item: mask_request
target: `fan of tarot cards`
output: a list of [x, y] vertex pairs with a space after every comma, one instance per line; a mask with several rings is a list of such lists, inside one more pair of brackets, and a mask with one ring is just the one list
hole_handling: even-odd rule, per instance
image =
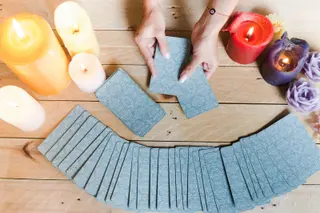
[[320, 169], [320, 159], [319, 150], [302, 124], [294, 114], [290, 114], [259, 133], [242, 139], [231, 146], [221, 147], [188, 147], [158, 148], [148, 147], [127, 141], [105, 126], [81, 106], [76, 106], [38, 148], [41, 153], [78, 186], [100, 201], [125, 209], [139, 211], [152, 211], [161, 212], [168, 211], [191, 212], [199, 211], [221, 213], [232, 213], [251, 209], [258, 205], [266, 204], [274, 197], [289, 192], [305, 182], [308, 177]]

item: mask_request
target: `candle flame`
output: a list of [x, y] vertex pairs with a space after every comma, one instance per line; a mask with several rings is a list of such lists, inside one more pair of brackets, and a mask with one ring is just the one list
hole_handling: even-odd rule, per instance
[[248, 41], [249, 41], [249, 40], [252, 36], [254, 31], [254, 27], [251, 27], [248, 31], [246, 35], [246, 36], [245, 40]]
[[279, 65], [283, 68], [290, 64], [290, 59], [286, 57], [287, 58], [283, 58], [279, 60]]
[[25, 38], [25, 34], [22, 27], [19, 22], [15, 19], [13, 17], [12, 22], [12, 24], [13, 28], [20, 39], [24, 39]]
[[287, 64], [289, 64], [289, 59], [288, 58], [284, 58], [283, 60], [282, 58], [282, 63]]
[[86, 73], [88, 71], [86, 66], [84, 64], [80, 64], [80, 66], [83, 72]]

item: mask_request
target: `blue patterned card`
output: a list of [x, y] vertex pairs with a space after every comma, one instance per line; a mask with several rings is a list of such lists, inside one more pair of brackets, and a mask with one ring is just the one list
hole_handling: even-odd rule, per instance
[[121, 207], [127, 209], [128, 209], [129, 202], [130, 196], [129, 197], [130, 191], [131, 171], [132, 166], [133, 154], [135, 149], [140, 147], [142, 146], [135, 143], [130, 143], [127, 154], [124, 161], [114, 188], [111, 192], [111, 201], [114, 206]]
[[[98, 122], [78, 144], [76, 144], [69, 154], [62, 160], [58, 166], [59, 170], [60, 169], [64, 174], [70, 166], [81, 156], [82, 156], [85, 151], [101, 134], [106, 128], [101, 122]], [[108, 127], [109, 131], [112, 131], [109, 129]]]
[[85, 109], [79, 105], [77, 105], [62, 121], [38, 147], [38, 150], [44, 155], [51, 149], [58, 140], [66, 134], [66, 132], [70, 130], [71, 126], [73, 126], [78, 118], [85, 112]]
[[161, 108], [159, 104], [155, 103], [123, 70], [119, 69], [112, 76], [108, 78], [104, 84], [96, 93], [96, 95], [100, 102], [106, 106], [113, 113], [135, 134], [142, 137], [150, 131], [152, 127], [160, 121], [165, 115], [165, 111]]
[[191, 45], [189, 40], [185, 38], [167, 37], [167, 40], [170, 51], [171, 58], [167, 59], [162, 56], [158, 47], [156, 48], [155, 59], [155, 67], [157, 71], [157, 76], [151, 78], [149, 88], [151, 92], [156, 93], [162, 94], [173, 95], [178, 96], [181, 91], [181, 85], [178, 80], [181, 72], [186, 64], [190, 54], [191, 50]]
[[171, 58], [169, 59], [164, 58], [160, 52], [159, 48], [157, 48], [155, 56], [155, 66], [158, 74], [154, 79], [152, 76], [150, 83], [150, 91], [156, 93], [172, 95], [177, 96], [181, 106], [187, 118], [191, 118], [215, 108], [219, 105], [217, 100], [206, 78], [202, 68], [198, 67], [192, 75], [183, 83], [179, 83], [178, 79], [183, 69], [190, 60], [191, 45], [189, 40], [184, 38], [171, 37], [167, 37], [168, 44], [170, 49]]
[[[73, 181], [74, 182], [81, 188], [87, 188], [88, 182], [91, 180], [89, 179], [93, 180], [92, 176], [101, 171], [101, 169], [96, 170], [98, 164], [101, 157], [105, 155], [106, 150], [110, 149], [109, 144], [110, 139], [113, 134], [110, 133], [92, 154], [90, 157], [81, 168], [74, 176]], [[91, 191], [90, 193], [95, 195], [97, 192], [97, 186], [96, 189]], [[100, 180], [96, 180], [97, 183]]]
[[240, 166], [238, 165], [236, 157], [233, 150], [232, 146], [229, 146], [221, 148], [221, 154], [226, 172], [232, 195], [235, 205], [236, 206], [238, 210], [243, 211], [247, 210], [252, 209], [255, 207], [254, 203], [251, 197], [243, 176], [242, 177]]
[[95, 141], [91, 143], [91, 145], [87, 148], [86, 149], [76, 161], [67, 169], [65, 174], [70, 178], [73, 179], [75, 175], [80, 170], [82, 166], [84, 166], [87, 161], [88, 163], [88, 161], [95, 152], [99, 149], [100, 145], [105, 143], [105, 145], [107, 141], [104, 142], [104, 141], [109, 135], [113, 131], [109, 128], [106, 128], [99, 136], [99, 137], [95, 139]]

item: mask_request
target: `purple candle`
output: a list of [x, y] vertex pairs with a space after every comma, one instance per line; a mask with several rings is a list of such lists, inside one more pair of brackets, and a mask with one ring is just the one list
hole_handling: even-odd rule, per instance
[[261, 73], [266, 82], [270, 84], [275, 86], [285, 84], [295, 79], [297, 75], [302, 69], [306, 59], [306, 57], [309, 51], [309, 44], [304, 40], [296, 38], [288, 39], [286, 31], [282, 36], [280, 40], [277, 40], [273, 46], [269, 49], [268, 54], [266, 59], [262, 65], [261, 69]]

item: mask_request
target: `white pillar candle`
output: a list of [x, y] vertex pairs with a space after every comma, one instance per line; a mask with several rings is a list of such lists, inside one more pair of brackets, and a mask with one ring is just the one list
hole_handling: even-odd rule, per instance
[[27, 92], [20, 88], [15, 86], [5, 86], [0, 89], [0, 119], [1, 119], [26, 132], [34, 131], [38, 129], [44, 123], [45, 119], [45, 111], [43, 107], [31, 96]]
[[104, 70], [98, 58], [94, 55], [86, 53], [79, 53], [72, 58], [72, 60], [69, 65], [69, 73], [72, 79], [79, 88], [83, 91], [89, 93], [95, 92], [98, 88], [102, 86], [102, 85], [106, 79], [106, 75]]
[[75, 2], [68, 1], [59, 5], [56, 9], [54, 13], [54, 21], [56, 29], [58, 33], [69, 52], [71, 56], [81, 52], [85, 52], [94, 54], [98, 56], [100, 51], [99, 45], [96, 38], [90, 19], [86, 12], [80, 5]]

